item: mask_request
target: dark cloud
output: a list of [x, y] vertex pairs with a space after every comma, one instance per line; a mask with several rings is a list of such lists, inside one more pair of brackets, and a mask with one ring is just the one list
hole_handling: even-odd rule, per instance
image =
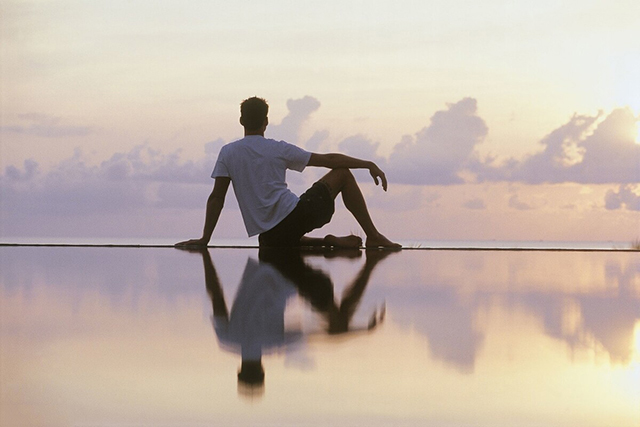
[[605, 208], [608, 210], [616, 210], [624, 208], [634, 211], [640, 211], [640, 196], [633, 191], [634, 187], [630, 185], [621, 185], [617, 192], [613, 190], [609, 190], [606, 194], [605, 199]]

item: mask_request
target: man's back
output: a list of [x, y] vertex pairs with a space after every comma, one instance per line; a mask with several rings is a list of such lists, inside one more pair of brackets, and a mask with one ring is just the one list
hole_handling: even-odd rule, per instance
[[230, 177], [235, 191], [249, 237], [268, 230], [275, 226], [294, 209], [298, 201], [298, 197], [287, 188], [286, 179], [286, 168], [301, 172], [306, 166], [310, 157], [310, 153], [286, 142], [269, 139], [259, 135], [249, 135], [237, 141], [225, 145], [221, 150], [212, 174], [212, 178], [223, 177]]

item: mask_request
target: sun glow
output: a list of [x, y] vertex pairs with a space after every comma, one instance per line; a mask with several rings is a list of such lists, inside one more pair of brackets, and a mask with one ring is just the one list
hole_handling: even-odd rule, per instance
[[634, 335], [634, 345], [633, 347], [635, 355], [635, 359], [640, 360], [640, 320], [639, 320], [635, 322]]

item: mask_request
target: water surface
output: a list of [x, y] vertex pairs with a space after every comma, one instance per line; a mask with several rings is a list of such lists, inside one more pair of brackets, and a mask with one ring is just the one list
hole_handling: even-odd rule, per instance
[[626, 252], [533, 252], [471, 251], [335, 252], [304, 254], [259, 253], [257, 249], [216, 249], [192, 253], [173, 249], [0, 247], [0, 426], [185, 426], [323, 425], [478, 426], [640, 426], [640, 254]]

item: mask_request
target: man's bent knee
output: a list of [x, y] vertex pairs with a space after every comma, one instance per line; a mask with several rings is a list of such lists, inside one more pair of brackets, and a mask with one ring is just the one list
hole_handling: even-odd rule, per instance
[[322, 177], [319, 181], [327, 186], [333, 198], [337, 197], [337, 194], [341, 192], [344, 186], [351, 181], [356, 181], [351, 171], [347, 168], [337, 168], [332, 170]]

